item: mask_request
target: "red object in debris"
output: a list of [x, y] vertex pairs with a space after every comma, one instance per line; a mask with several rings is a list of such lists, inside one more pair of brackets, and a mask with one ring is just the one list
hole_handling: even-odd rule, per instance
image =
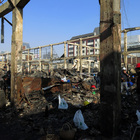
[[140, 68], [140, 63], [137, 63], [136, 68]]
[[96, 86], [94, 85], [92, 85], [91, 88], [96, 88]]

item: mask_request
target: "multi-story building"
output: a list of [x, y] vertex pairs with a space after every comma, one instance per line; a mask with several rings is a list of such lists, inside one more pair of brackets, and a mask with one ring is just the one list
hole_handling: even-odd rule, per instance
[[[92, 33], [90, 33], [81, 35], [72, 37], [71, 39], [71, 43], [79, 44], [80, 42], [80, 37], [82, 40], [82, 45], [89, 46], [91, 46], [90, 52], [89, 54], [89, 49], [86, 47], [82, 47], [82, 55], [87, 56], [85, 55], [92, 54], [99, 54], [99, 50], [98, 50], [100, 46], [99, 31], [99, 27], [97, 27], [97, 29], [96, 27]], [[78, 46], [71, 44], [69, 44], [68, 47], [68, 57], [75, 56], [79, 55], [78, 54]], [[93, 60], [95, 60], [100, 59], [96, 57], [98, 56], [94, 57], [93, 56]], [[94, 49], [91, 47], [95, 47]], [[96, 48], [98, 49], [95, 49]]]

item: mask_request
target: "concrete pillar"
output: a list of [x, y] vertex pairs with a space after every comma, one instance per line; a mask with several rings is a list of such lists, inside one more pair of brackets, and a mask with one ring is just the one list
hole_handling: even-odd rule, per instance
[[124, 32], [124, 65], [126, 68], [127, 70], [127, 62], [128, 64], [127, 59], [127, 32]]
[[100, 67], [101, 77], [100, 75], [101, 81], [100, 97], [101, 111], [101, 122], [100, 120], [101, 126], [101, 131], [102, 135], [109, 137], [112, 137], [117, 135], [118, 133], [121, 115], [121, 98], [120, 87], [120, 83], [121, 57], [121, 23], [120, 4], [120, 0], [100, 0]]
[[[12, 41], [11, 56], [11, 101], [13, 105], [14, 101], [14, 100], [17, 87], [16, 79], [17, 71], [17, 63], [19, 59], [19, 51], [20, 51], [22, 46], [23, 32], [23, 9], [15, 6], [15, 8], [13, 9], [12, 16]], [[15, 5], [16, 5], [16, 0], [14, 0], [13, 3]]]

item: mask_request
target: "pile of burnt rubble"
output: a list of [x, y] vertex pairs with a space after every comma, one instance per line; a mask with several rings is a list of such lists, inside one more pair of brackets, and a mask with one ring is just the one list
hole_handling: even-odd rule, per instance
[[[99, 89], [90, 87], [95, 84], [95, 79], [86, 77], [82, 78], [76, 73], [71, 71], [65, 71], [59, 70], [54, 72], [52, 77], [49, 77], [54, 81], [50, 83], [53, 85], [57, 83], [61, 80], [60, 84], [65, 84], [62, 81], [64, 76], [69, 82], [67, 86], [63, 86], [64, 90], [57, 91], [50, 86], [45, 90], [35, 91], [27, 94], [27, 100], [23, 100], [20, 104], [16, 103], [14, 107], [9, 105], [10, 103], [6, 105], [6, 107], [0, 110], [0, 139], [7, 140], [59, 140], [61, 139], [60, 135], [60, 131], [64, 129], [65, 130], [71, 130], [72, 128], [76, 128], [74, 140], [101, 140], [103, 139], [102, 135], [100, 131], [100, 96]], [[132, 138], [134, 132], [137, 125], [137, 121], [136, 110], [138, 109], [137, 105], [138, 99], [137, 101], [137, 96], [134, 92], [134, 94], [127, 96], [122, 94], [122, 98], [121, 122], [119, 135], [117, 138], [121, 140], [128, 140]], [[84, 118], [85, 123], [89, 128], [85, 130], [78, 129], [74, 124], [73, 119], [76, 111], [80, 109], [81, 110]], [[66, 101], [68, 105], [68, 109], [58, 109], [59, 101], [58, 96], [60, 95]], [[49, 76], [44, 73], [40, 73], [44, 76]], [[71, 124], [67, 128], [66, 124]], [[36, 76], [40, 75], [36, 73]]]

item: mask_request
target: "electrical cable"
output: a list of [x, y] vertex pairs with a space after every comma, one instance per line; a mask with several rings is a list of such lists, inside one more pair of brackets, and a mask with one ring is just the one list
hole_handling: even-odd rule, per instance
[[122, 0], [122, 5], [124, 12], [127, 23], [128, 27], [130, 27], [130, 24], [129, 23], [127, 14], [124, 3], [124, 0]]

